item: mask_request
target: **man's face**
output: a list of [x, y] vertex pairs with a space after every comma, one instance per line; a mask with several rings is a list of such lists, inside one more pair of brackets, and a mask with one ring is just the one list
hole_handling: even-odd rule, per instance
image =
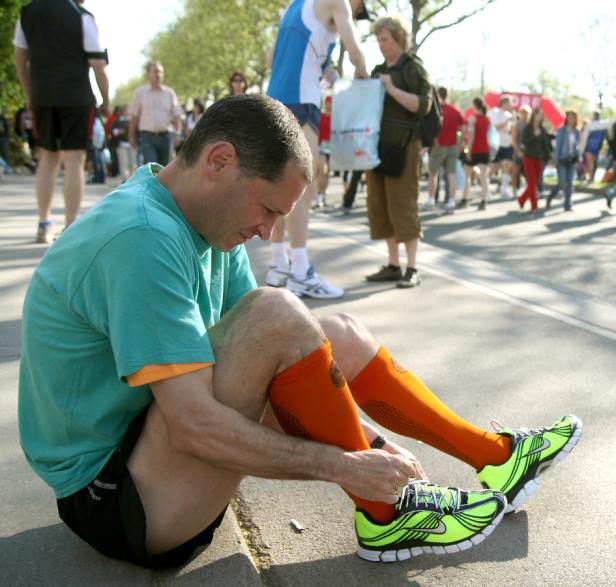
[[161, 86], [164, 78], [164, 69], [162, 65], [158, 64], [152, 64], [148, 70], [148, 80], [151, 85], [155, 87]]
[[276, 182], [270, 182], [262, 178], [250, 177], [246, 178], [237, 172], [213, 204], [204, 214], [203, 223], [200, 232], [212, 246], [223, 251], [228, 251], [256, 236], [264, 240], [269, 240], [275, 223], [279, 216], [289, 215], [308, 185], [294, 163], [290, 161], [281, 179]]

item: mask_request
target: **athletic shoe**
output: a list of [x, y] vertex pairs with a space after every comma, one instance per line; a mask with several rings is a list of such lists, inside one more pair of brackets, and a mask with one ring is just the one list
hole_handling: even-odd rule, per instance
[[540, 482], [538, 476], [549, 467], [563, 459], [573, 448], [579, 440], [582, 430], [582, 422], [576, 416], [570, 415], [562, 418], [552, 426], [537, 430], [529, 429], [506, 429], [496, 422], [492, 422], [498, 434], [511, 438], [512, 453], [509, 459], [500, 465], [486, 465], [478, 472], [477, 477], [484, 487], [500, 491], [506, 495], [508, 502], [506, 513], [516, 511], [538, 489]]
[[421, 282], [417, 269], [413, 268], [407, 268], [404, 275], [399, 279], [396, 285], [397, 288], [410, 288], [418, 286]]
[[54, 227], [53, 222], [49, 221], [39, 222], [37, 230], [35, 242], [39, 244], [51, 244], [54, 239]]
[[395, 281], [399, 281], [402, 277], [401, 268], [391, 265], [385, 265], [387, 266], [382, 266], [379, 270], [372, 274], [365, 276], [366, 281], [372, 282]]
[[404, 489], [396, 506], [396, 515], [391, 522], [383, 524], [374, 523], [362, 510], [355, 510], [355, 522], [358, 545], [357, 553], [361, 558], [375, 562], [391, 562], [408, 559], [424, 553], [447, 554], [466, 550], [483, 541], [495, 528], [502, 519], [507, 502], [505, 496], [496, 490], [466, 491], [456, 488], [441, 487], [418, 480], [411, 480]]
[[434, 210], [434, 208], [435, 204], [433, 200], [429, 200], [427, 201], [421, 205], [421, 211], [430, 211]]
[[486, 208], [486, 202], [485, 200], [481, 200], [479, 204], [478, 209], [480, 211], [484, 211]]
[[280, 270], [275, 266], [270, 266], [268, 269], [265, 280], [266, 285], [274, 287], [284, 287], [287, 285], [287, 281], [290, 274], [288, 271], [284, 271]]
[[468, 203], [468, 200], [464, 198], [457, 204], [457, 206], [459, 209], [463, 209], [467, 207]]
[[446, 214], [454, 214], [455, 212], [456, 205], [455, 200], [451, 199], [449, 199], [445, 205], [445, 210]]
[[341, 298], [344, 294], [344, 289], [333, 286], [329, 284], [318, 275], [313, 267], [310, 267], [307, 274], [306, 278], [302, 280], [297, 279], [290, 273], [287, 283], [287, 288], [299, 297], [308, 297], [318, 299], [336, 299]]
[[321, 193], [317, 193], [319, 194], [316, 194], [315, 199], [313, 204], [313, 208], [322, 208], [326, 206], [325, 197], [325, 195]]

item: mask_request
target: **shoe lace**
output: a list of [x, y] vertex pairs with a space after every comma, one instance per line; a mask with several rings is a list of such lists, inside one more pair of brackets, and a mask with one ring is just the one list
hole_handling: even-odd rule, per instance
[[491, 425], [497, 434], [505, 430], [511, 431], [513, 437], [516, 442], [520, 439], [524, 437], [535, 435], [542, 433], [545, 429], [541, 429], [529, 428], [525, 427], [514, 429], [509, 429], [497, 420], [491, 420]]
[[411, 479], [402, 492], [399, 503], [400, 508], [404, 507], [408, 508], [411, 503], [417, 508], [421, 505], [432, 505], [441, 512], [448, 510], [456, 510], [461, 500], [461, 490], [458, 488], [444, 488], [428, 482], [420, 480]]

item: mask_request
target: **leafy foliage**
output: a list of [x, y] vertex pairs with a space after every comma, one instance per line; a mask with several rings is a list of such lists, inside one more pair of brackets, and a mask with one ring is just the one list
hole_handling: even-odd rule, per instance
[[165, 68], [165, 83], [174, 88], [180, 98], [186, 98], [198, 96], [216, 98], [225, 93], [231, 73], [237, 70], [245, 74], [251, 86], [262, 88], [266, 75], [266, 55], [274, 41], [281, 11], [287, 4], [287, 0], [196, 0], [184, 0], [183, 14], [149, 43], [146, 52], [149, 59], [161, 61]]
[[2, 0], [0, 7], [0, 111], [11, 113], [17, 110], [23, 103], [24, 99], [13, 62], [13, 47], [12, 42], [14, 31], [15, 23], [18, 17], [20, 8], [24, 1], [22, 0]]

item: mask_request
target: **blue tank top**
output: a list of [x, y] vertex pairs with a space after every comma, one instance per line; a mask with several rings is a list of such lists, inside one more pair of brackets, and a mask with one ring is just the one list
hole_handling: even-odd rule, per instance
[[268, 95], [286, 104], [314, 104], [320, 108], [321, 98], [320, 81], [324, 68], [328, 62], [338, 37], [338, 33], [328, 30], [317, 18], [314, 11], [315, 0], [293, 0], [282, 16], [273, 58], [272, 73], [268, 89]]

